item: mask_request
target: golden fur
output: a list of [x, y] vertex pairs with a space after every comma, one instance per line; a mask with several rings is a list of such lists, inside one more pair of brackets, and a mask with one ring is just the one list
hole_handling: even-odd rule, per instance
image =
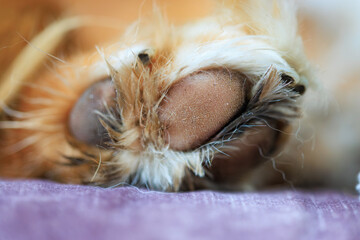
[[[3, 113], [1, 123], [0, 175], [6, 177], [40, 177], [68, 183], [81, 183], [111, 186], [130, 184], [161, 190], [184, 190], [200, 188], [208, 188], [237, 190], [259, 188], [271, 184], [273, 177], [267, 175], [285, 174], [278, 167], [287, 162], [298, 162], [303, 160], [303, 153], [310, 161], [318, 156], [311, 150], [307, 150], [307, 127], [322, 120], [314, 120], [311, 99], [319, 93], [321, 87], [305, 54], [302, 40], [298, 32], [297, 8], [294, 2], [282, 0], [272, 1], [262, 0], [250, 1], [219, 1], [217, 11], [205, 18], [185, 25], [174, 26], [155, 8], [153, 16], [140, 20], [129, 27], [116, 42], [105, 47], [98, 47], [89, 52], [67, 57], [65, 61], [52, 56], [59, 42], [63, 40], [70, 30], [93, 24], [93, 20], [83, 17], [71, 18], [54, 22], [37, 35], [22, 51], [2, 76], [0, 94]], [[196, 148], [179, 151], [170, 147], [167, 141], [168, 127], [159, 117], [163, 104], [167, 100], [169, 91], [182, 80], [202, 72], [207, 74], [218, 69], [243, 75], [247, 105], [242, 114], [238, 116], [208, 142]], [[111, 77], [116, 93], [114, 108], [105, 106], [106, 110], [97, 114], [111, 141], [102, 146], [90, 145], [76, 139], [69, 125], [69, 118], [73, 113], [74, 106], [88, 88], [97, 82]], [[44, 51], [56, 62], [55, 66], [35, 73], [44, 57]], [[286, 176], [281, 175], [282, 180], [288, 181], [288, 177], [297, 176], [295, 168], [288, 169], [285, 164]], [[270, 163], [275, 172], [268, 173], [266, 166]], [[324, 148], [321, 141], [317, 149]], [[324, 149], [323, 156], [329, 153]]]

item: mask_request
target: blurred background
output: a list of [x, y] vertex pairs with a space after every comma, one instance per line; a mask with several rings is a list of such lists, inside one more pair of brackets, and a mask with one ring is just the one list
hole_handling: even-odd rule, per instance
[[[0, 48], [0, 75], [4, 72], [15, 57], [26, 44], [25, 40], [30, 40], [46, 26], [53, 21], [68, 16], [93, 16], [102, 18], [97, 27], [87, 27], [79, 29], [71, 37], [71, 41], [66, 43], [71, 51], [88, 50], [96, 45], [113, 39], [117, 36], [131, 23], [149, 14], [155, 3], [165, 13], [170, 22], [177, 24], [188, 22], [205, 16], [214, 10], [214, 0], [184, 0], [180, 1], [172, 0], [131, 0], [105, 0], [101, 1], [85, 0], [0, 0]], [[300, 14], [303, 21], [300, 26], [304, 37], [308, 54], [316, 64], [333, 69], [335, 64], [341, 76], [346, 71], [354, 75], [354, 69], [359, 66], [360, 52], [359, 44], [360, 40], [360, 1], [356, 0], [296, 0], [300, 7]]]
[[[120, 35], [127, 26], [141, 17], [145, 17], [151, 13], [155, 2], [150, 0], [105, 0], [101, 1], [87, 0], [0, 0], [0, 42], [0, 76], [8, 68], [12, 61], [21, 50], [27, 43], [23, 39], [30, 40], [46, 26], [55, 20], [69, 16], [84, 16], [100, 17], [99, 26], [87, 27], [81, 28], [71, 35], [66, 43], [68, 51], [81, 51], [91, 49], [96, 45], [113, 39]], [[206, 16], [212, 9], [214, 5], [213, 1], [209, 0], [185, 0], [179, 1], [159, 0], [155, 3], [167, 16], [170, 22], [177, 24], [183, 23]]]

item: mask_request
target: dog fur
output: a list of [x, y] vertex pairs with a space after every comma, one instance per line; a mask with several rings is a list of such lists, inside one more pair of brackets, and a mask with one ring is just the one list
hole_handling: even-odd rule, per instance
[[[340, 159], [355, 159], [357, 155], [349, 145], [338, 143], [335, 133], [328, 134], [341, 122], [333, 109], [335, 104], [325, 98], [323, 84], [306, 55], [298, 24], [298, 7], [294, 1], [276, 0], [227, 0], [218, 2], [217, 9], [214, 13], [200, 20], [183, 25], [175, 26], [169, 23], [157, 7], [152, 16], [138, 21], [129, 27], [116, 42], [105, 47], [98, 47], [86, 53], [71, 55], [64, 60], [50, 55], [70, 31], [95, 22], [89, 18], [79, 17], [63, 19], [51, 24], [40, 33], [18, 55], [2, 76], [0, 96], [2, 103], [0, 175], [4, 177], [39, 177], [67, 183], [78, 183], [106, 186], [117, 186], [128, 184], [166, 191], [190, 190], [204, 188], [223, 190], [246, 190], [259, 189], [281, 182], [299, 186], [335, 182], [343, 177], [344, 171], [331, 172], [338, 166]], [[172, 147], [169, 128], [180, 123], [176, 120], [168, 124], [162, 113], [171, 99], [173, 89], [186, 79], [194, 79], [202, 74], [218, 80], [220, 74], [225, 78], [242, 80], [244, 105], [220, 131], [195, 147], [180, 149]], [[79, 119], [76, 106], [90, 88], [96, 88], [95, 84], [102, 81], [112, 81], [116, 94], [110, 101], [104, 101], [96, 113], [108, 141], [100, 144], [89, 144], [75, 136], [78, 129], [88, 129], [80, 124], [72, 128], [70, 118]], [[44, 51], [57, 61], [56, 66], [41, 71], [37, 70], [40, 63], [44, 61]], [[210, 112], [204, 121], [212, 118], [215, 114]], [[348, 185], [339, 180], [338, 187]], [[355, 148], [360, 141], [352, 142]], [[329, 137], [335, 141], [329, 144]], [[185, 104], [181, 101], [174, 104]]]

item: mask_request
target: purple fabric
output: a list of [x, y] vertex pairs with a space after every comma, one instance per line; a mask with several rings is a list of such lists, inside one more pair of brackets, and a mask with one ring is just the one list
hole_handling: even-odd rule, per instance
[[360, 239], [360, 202], [358, 197], [334, 192], [306, 192], [284, 191], [249, 193], [220, 193], [208, 191], [184, 193], [164, 193], [148, 191], [131, 187], [104, 189], [94, 187], [67, 185], [38, 181], [0, 181], [0, 240], [32, 239], [37, 240], [106, 239], [152, 239], [156, 240], [187, 239], [275, 239], [279, 240], [284, 239]]

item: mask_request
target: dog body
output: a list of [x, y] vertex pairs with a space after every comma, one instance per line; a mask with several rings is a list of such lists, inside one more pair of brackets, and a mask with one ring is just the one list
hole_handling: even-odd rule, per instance
[[[298, 183], [338, 181], [348, 171], [347, 164], [342, 164], [341, 171], [331, 172], [339, 167], [339, 158], [352, 162], [357, 156], [355, 151], [359, 142], [357, 131], [347, 132], [354, 115], [344, 116], [351, 122], [342, 129], [337, 126], [342, 115], [336, 113], [336, 108], [323, 92], [321, 79], [316, 76], [306, 55], [298, 29], [296, 4], [291, 1], [224, 1], [219, 3], [219, 8], [214, 14], [195, 23], [174, 27], [156, 10], [153, 17], [133, 24], [114, 44], [62, 61], [45, 73], [19, 79], [20, 84], [1, 94], [3, 102], [3, 119], [0, 123], [1, 133], [1, 150], [0, 175], [7, 177], [42, 177], [66, 183], [88, 183], [105, 186], [114, 186], [129, 184], [170, 191], [209, 188], [223, 190], [246, 190], [262, 188], [278, 182]], [[56, 26], [61, 37], [70, 31], [60, 23]], [[354, 101], [345, 101], [344, 105], [352, 110]], [[73, 22], [76, 30], [79, 19], [71, 20], [66, 26]], [[337, 90], [342, 82], [333, 84], [332, 88]], [[355, 91], [356, 82], [349, 87]], [[346, 139], [353, 135], [350, 145]]]

